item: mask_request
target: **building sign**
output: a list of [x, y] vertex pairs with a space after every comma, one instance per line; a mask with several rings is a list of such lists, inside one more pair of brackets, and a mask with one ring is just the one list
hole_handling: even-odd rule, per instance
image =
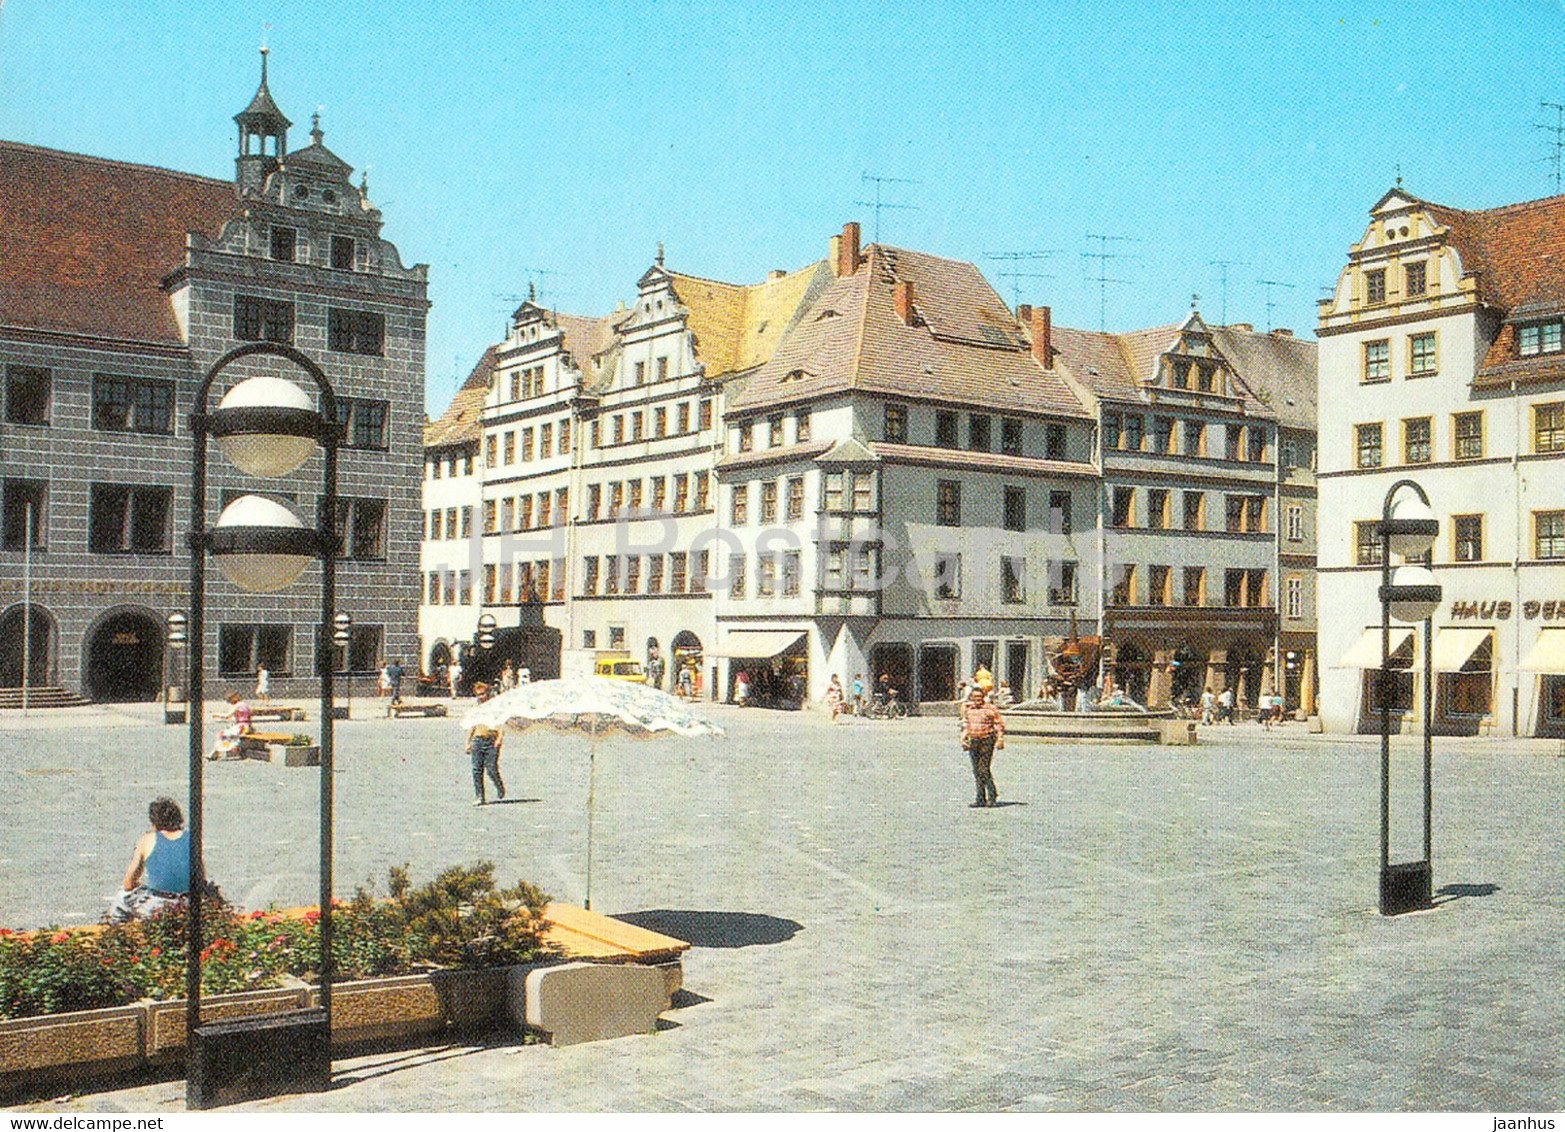
[[[1497, 620], [1502, 621], [1510, 619], [1514, 604], [1510, 601], [1453, 601], [1450, 608], [1450, 615], [1454, 620], [1473, 619], [1485, 621]], [[1527, 620], [1541, 619], [1545, 621], [1565, 620], [1565, 600], [1554, 600], [1543, 602], [1536, 600], [1527, 600], [1522, 603], [1522, 617]]]

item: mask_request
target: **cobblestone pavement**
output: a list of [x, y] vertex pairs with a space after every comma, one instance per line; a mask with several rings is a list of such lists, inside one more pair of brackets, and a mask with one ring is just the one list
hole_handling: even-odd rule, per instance
[[[1485, 1110], [1517, 1112], [1565, 1109], [1561, 1064], [1563, 762], [1558, 742], [1436, 740], [1436, 910], [1389, 920], [1376, 914], [1378, 755], [1376, 740], [1247, 727], [1207, 729], [1198, 748], [1012, 744], [995, 762], [1002, 807], [971, 810], [972, 781], [949, 718], [831, 725], [817, 716], [711, 709], [730, 730], [727, 740], [605, 741], [600, 751], [594, 906], [691, 939], [683, 995], [661, 1033], [556, 1050], [497, 1034], [487, 1042], [341, 1059], [333, 1092], [253, 1103], [250, 1110]], [[355, 720], [339, 726], [338, 891], [411, 860], [417, 880], [446, 864], [492, 857], [504, 881], [527, 875], [564, 900], [583, 897], [586, 740], [513, 735], [502, 763], [514, 803], [473, 809], [460, 734], [452, 720]], [[1, 719], [0, 922], [32, 925], [97, 919], [154, 793], [184, 794], [184, 735], [132, 710], [21, 729]], [[251, 906], [313, 899], [315, 772], [253, 762], [208, 764], [210, 869], [231, 897]], [[35, 1106], [141, 1112], [182, 1108], [183, 1082], [169, 1081]], [[1398, 795], [1399, 842], [1417, 834], [1416, 804]], [[1398, 743], [1397, 781], [1416, 777], [1417, 742]]]

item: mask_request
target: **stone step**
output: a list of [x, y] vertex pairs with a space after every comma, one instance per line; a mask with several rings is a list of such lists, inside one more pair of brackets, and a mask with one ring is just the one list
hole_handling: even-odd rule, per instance
[[[54, 686], [30, 687], [26, 692], [26, 704], [27, 708], [56, 708], [85, 706], [91, 703], [87, 698], [61, 687]], [[19, 687], [0, 688], [0, 709], [19, 709], [23, 707], [23, 689]]]

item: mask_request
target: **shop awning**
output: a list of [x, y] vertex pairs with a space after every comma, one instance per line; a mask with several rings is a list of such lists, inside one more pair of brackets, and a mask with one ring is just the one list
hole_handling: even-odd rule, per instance
[[[1355, 644], [1342, 658], [1335, 667], [1342, 668], [1379, 669], [1382, 662], [1382, 627], [1376, 626], [1367, 629]], [[1390, 631], [1390, 649], [1393, 657], [1409, 645], [1414, 633], [1411, 628], [1393, 626]]]
[[1432, 668], [1438, 672], [1460, 672], [1476, 651], [1492, 638], [1493, 630], [1486, 628], [1464, 628], [1441, 628], [1435, 639], [1432, 657]]
[[708, 652], [707, 656], [754, 659], [770, 659], [790, 649], [804, 639], [806, 632], [797, 630], [753, 630], [731, 632], [718, 648]]
[[1540, 631], [1538, 639], [1519, 666], [1519, 670], [1544, 673], [1565, 675], [1565, 628], [1545, 628]]

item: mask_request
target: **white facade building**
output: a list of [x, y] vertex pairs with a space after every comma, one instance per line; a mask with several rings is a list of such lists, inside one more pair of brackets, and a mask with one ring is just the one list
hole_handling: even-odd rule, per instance
[[[1352, 248], [1334, 294], [1319, 307], [1321, 419], [1319, 430], [1321, 714], [1328, 731], [1374, 730], [1379, 724], [1374, 678], [1380, 663], [1377, 526], [1389, 487], [1410, 478], [1425, 490], [1442, 528], [1429, 562], [1445, 593], [1434, 615], [1435, 731], [1448, 733], [1559, 734], [1565, 731], [1565, 196], [1474, 212], [1434, 205], [1395, 188], [1374, 206], [1366, 235]], [[1406, 672], [1395, 684], [1393, 706], [1409, 727], [1421, 726], [1422, 629], [1393, 626], [1394, 646]]]

